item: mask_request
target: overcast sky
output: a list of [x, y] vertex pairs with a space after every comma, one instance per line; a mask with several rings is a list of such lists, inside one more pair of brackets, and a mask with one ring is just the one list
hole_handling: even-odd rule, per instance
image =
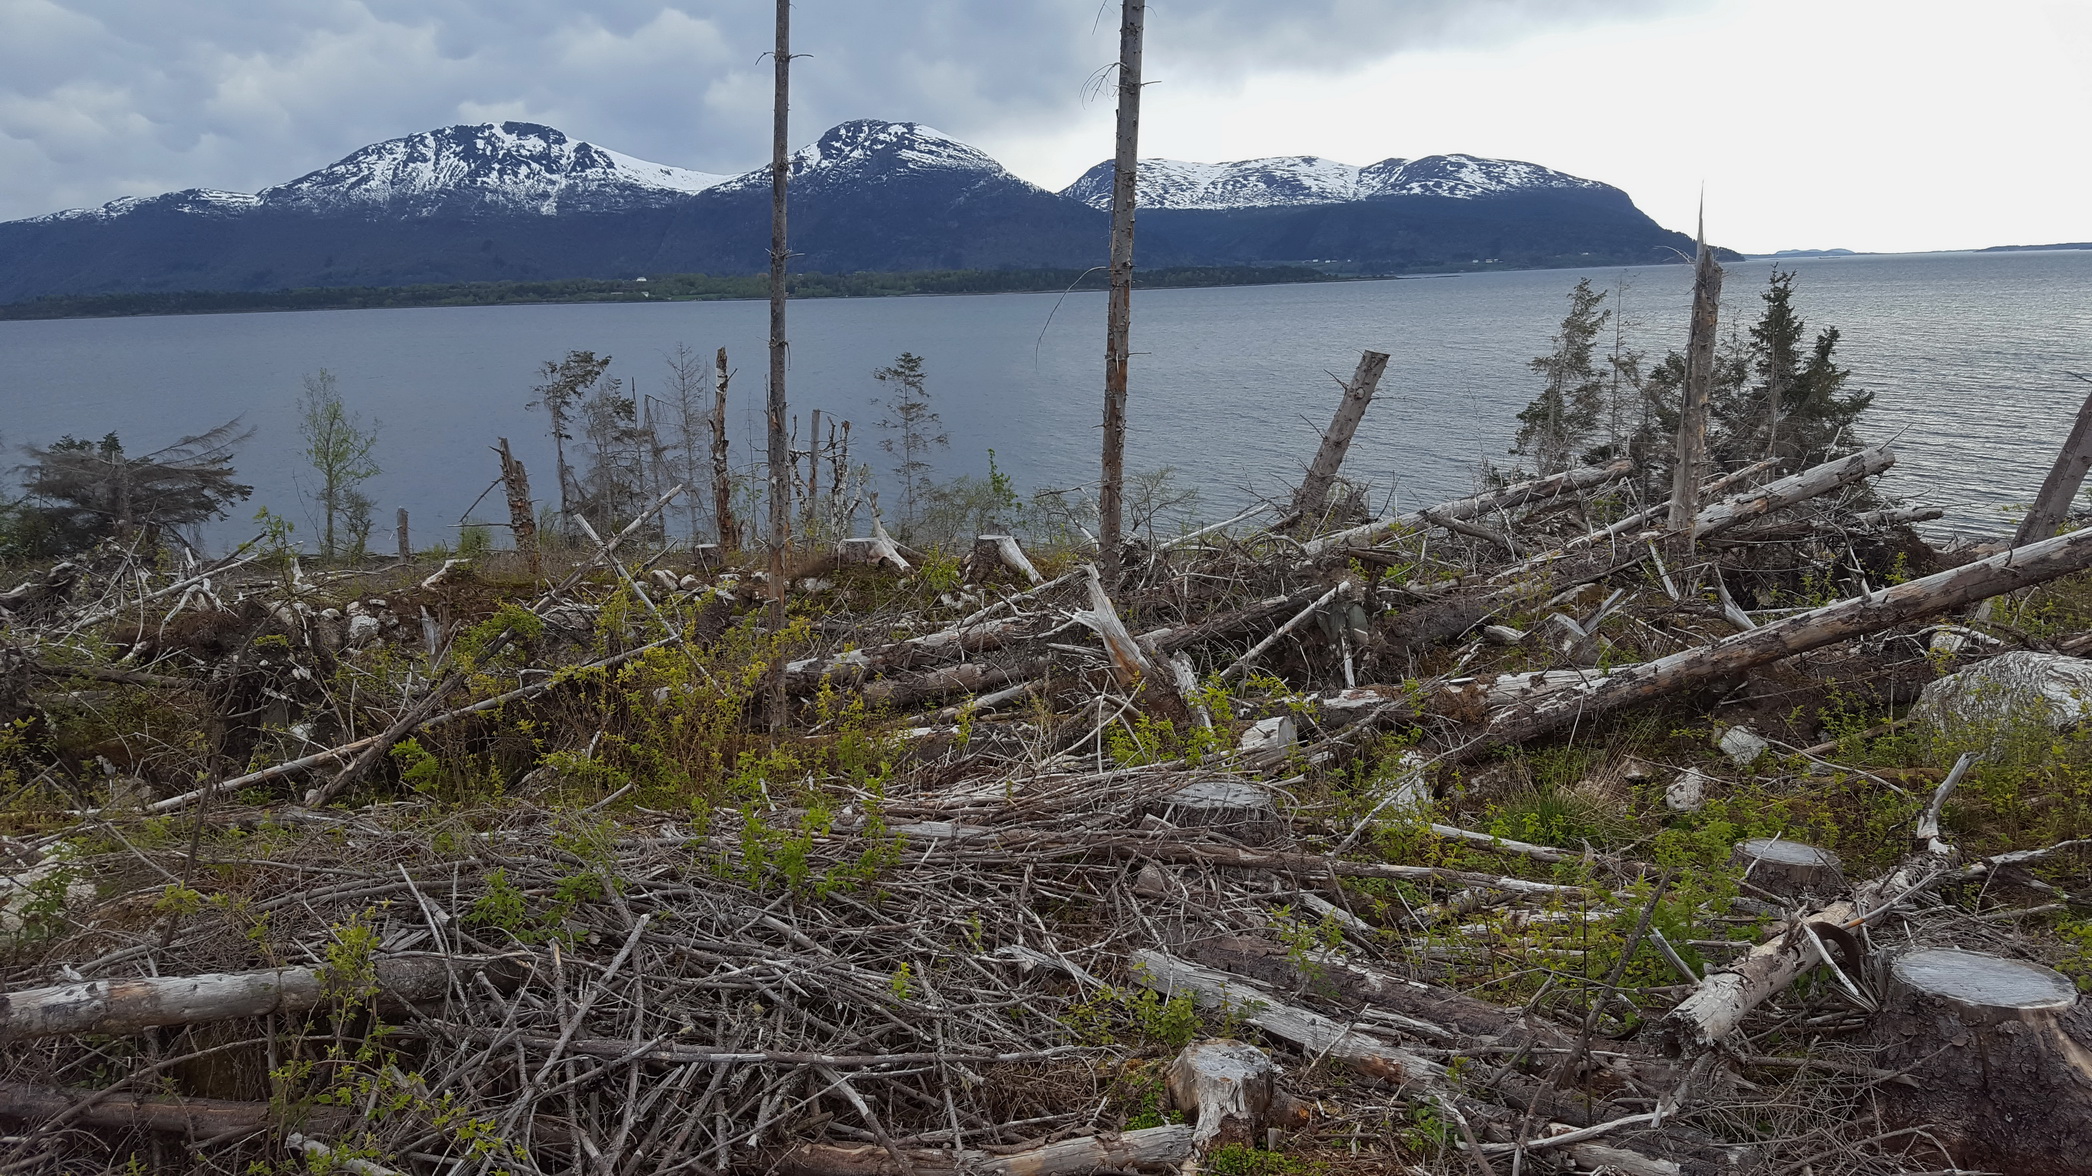
[[[1750, 251], [1808, 247], [1915, 250], [2092, 239], [2092, 0], [1151, 0], [1142, 153], [1197, 161], [1314, 153], [1356, 164], [1449, 151], [1523, 159], [1616, 184], [1665, 225], [1689, 230], [1704, 183], [1710, 238]], [[738, 172], [763, 162], [768, 128], [767, 0], [0, 0], [0, 220], [196, 185], [249, 191], [308, 172], [370, 142], [456, 122], [527, 118], [635, 156], [709, 171]], [[1116, 4], [1108, 0], [802, 0], [796, 5], [795, 142], [851, 116], [923, 121], [975, 144], [1027, 179], [1057, 189], [1110, 152], [1112, 99], [1096, 82], [1116, 54]]]

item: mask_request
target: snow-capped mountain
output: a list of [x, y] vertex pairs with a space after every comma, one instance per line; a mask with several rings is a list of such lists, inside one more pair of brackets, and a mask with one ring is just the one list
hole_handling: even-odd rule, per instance
[[[900, 175], [945, 177], [949, 179], [1006, 181], [1036, 188], [1006, 171], [1000, 164], [980, 150], [920, 123], [854, 119], [831, 128], [815, 142], [792, 153], [788, 167], [790, 188], [794, 193], [811, 195], [853, 185], [885, 183]], [[758, 189], [767, 192], [772, 182], [771, 168], [763, 166], [720, 183], [723, 193]]]
[[[1433, 196], [1466, 200], [1518, 191], [1605, 189], [1606, 185], [1522, 161], [1500, 160], [1458, 154], [1430, 156], [1413, 160], [1391, 158], [1361, 168], [1314, 156], [1285, 156], [1210, 164], [1161, 159], [1141, 159], [1137, 171], [1137, 204], [1141, 209], [1214, 210], [1320, 205], [1396, 196]], [[1098, 209], [1109, 209], [1114, 165], [1108, 159], [1092, 168], [1061, 193]]]
[[569, 136], [549, 126], [514, 121], [440, 128], [367, 146], [324, 168], [252, 195], [199, 188], [147, 199], [125, 198], [94, 209], [68, 210], [39, 220], [107, 218], [129, 214], [148, 204], [192, 214], [238, 214], [260, 209], [316, 213], [338, 211], [406, 217], [452, 212], [503, 212], [553, 216], [565, 211], [604, 211], [669, 205], [721, 183], [729, 177], [676, 168], [630, 157]]
[[[374, 144], [305, 176], [251, 194], [198, 188], [0, 224], [0, 303], [53, 295], [625, 277], [659, 272], [754, 273], [767, 268], [771, 171], [763, 166], [727, 178], [632, 158], [536, 123], [451, 126]], [[1141, 162], [1140, 266], [1257, 265], [1319, 261], [1372, 272], [1492, 265], [1663, 263], [1689, 243], [1649, 221], [1620, 190], [1527, 163], [1455, 155], [1385, 161], [1361, 168], [1305, 155], [1202, 165], [1153, 159]], [[1107, 255], [1110, 166], [1102, 164], [1061, 194], [1016, 177], [980, 150], [919, 123], [859, 119], [834, 127], [790, 157], [793, 270], [823, 272], [1090, 268]]]
[[[1359, 168], [1314, 156], [1286, 156], [1208, 164], [1156, 158], [1139, 160], [1137, 171], [1137, 204], [1139, 208], [1222, 209], [1339, 203], [1359, 198]], [[1060, 193], [1101, 210], [1110, 208], [1114, 166], [1109, 159], [1091, 169]]]

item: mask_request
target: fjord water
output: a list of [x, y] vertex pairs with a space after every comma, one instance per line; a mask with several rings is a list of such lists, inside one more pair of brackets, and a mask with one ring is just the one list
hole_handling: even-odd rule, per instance
[[[310, 531], [296, 428], [301, 376], [325, 367], [354, 410], [380, 419], [382, 475], [371, 484], [386, 529], [396, 505], [411, 509], [418, 545], [455, 538], [454, 527], [495, 476], [494, 438], [510, 437], [543, 499], [556, 486], [543, 415], [527, 410], [538, 364], [577, 347], [615, 356], [613, 370], [656, 398], [666, 392], [664, 354], [681, 341], [707, 357], [720, 345], [730, 350], [735, 464], [760, 451], [766, 310], [760, 303], [645, 303], [238, 314], [0, 323], [0, 437], [8, 446], [117, 432], [134, 455], [237, 416], [256, 431], [236, 463], [256, 494], [240, 515], [208, 532], [217, 544], [253, 532], [244, 516], [264, 504]], [[1481, 461], [1503, 462], [1518, 412], [1539, 386], [1526, 361], [1547, 349], [1576, 278], [1629, 289], [1607, 303], [1626, 315], [1631, 343], [1655, 355], [1684, 341], [1689, 275], [1684, 265], [1626, 271], [1527, 271], [1320, 285], [1145, 291], [1136, 296], [1129, 470], [1172, 465], [1204, 492], [1204, 514], [1214, 518], [1298, 475], [1361, 348], [1394, 356], [1346, 467], [1407, 508], [1469, 491]], [[2031, 498], [2089, 386], [2068, 373], [2092, 374], [2092, 250], [1795, 259], [1797, 305], [1812, 330], [1836, 324], [1855, 385], [1877, 393], [1864, 439], [1895, 440], [1902, 460], [1885, 482], [1890, 492], [1947, 509], [1949, 525], [1990, 534], [2008, 529], [2001, 510]], [[809, 300], [791, 307], [791, 402], [854, 420], [853, 454], [882, 468], [872, 371], [905, 350], [923, 356], [951, 448], [932, 455], [940, 475], [985, 472], [989, 448], [1022, 489], [1074, 486], [1094, 476], [1101, 397], [1101, 293]], [[1741, 330], [1757, 317], [1769, 260], [1729, 265], [1722, 321]], [[497, 494], [474, 512], [481, 520], [502, 516]]]

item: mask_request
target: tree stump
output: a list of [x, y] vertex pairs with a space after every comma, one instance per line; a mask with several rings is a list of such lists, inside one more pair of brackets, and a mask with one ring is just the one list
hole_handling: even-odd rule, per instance
[[1731, 864], [1747, 868], [1746, 880], [1756, 887], [1787, 898], [1800, 898], [1806, 896], [1829, 897], [1845, 893], [1847, 886], [1838, 857], [1831, 852], [1798, 842], [1779, 838], [1753, 838], [1737, 844], [1732, 852]]
[[1193, 1141], [1200, 1152], [1218, 1144], [1233, 1143], [1262, 1147], [1276, 1097], [1277, 1066], [1260, 1049], [1239, 1040], [1220, 1038], [1196, 1042], [1184, 1048], [1171, 1065], [1165, 1080], [1171, 1107], [1186, 1112], [1194, 1126]]
[[1923, 1127], [1947, 1149], [1955, 1166], [2035, 1176], [2085, 1172], [2092, 1143], [2092, 1020], [2070, 979], [2042, 965], [1950, 948], [1909, 951], [1889, 967], [1889, 997], [1871, 1032], [1882, 1049], [1876, 1065], [1907, 1072], [1915, 1085], [1887, 1084], [1880, 1088], [1883, 1110], [1900, 1127]]
[[1189, 784], [1153, 802], [1148, 810], [1180, 828], [1207, 828], [1249, 846], [1268, 846], [1280, 840], [1284, 825], [1269, 790], [1248, 780], [1217, 779]]

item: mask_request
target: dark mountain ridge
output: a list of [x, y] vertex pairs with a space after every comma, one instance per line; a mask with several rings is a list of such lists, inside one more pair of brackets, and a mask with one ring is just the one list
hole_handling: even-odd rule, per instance
[[[631, 277], [651, 273], [755, 274], [768, 266], [769, 169], [726, 178], [638, 160], [532, 123], [445, 127], [366, 147], [325, 168], [254, 194], [193, 189], [0, 224], [0, 303], [55, 296]], [[1691, 249], [1689, 239], [1656, 226], [1620, 189], [1520, 162], [1440, 155], [1355, 168], [1307, 157], [1216, 165], [1144, 161], [1140, 253], [1143, 266], [1264, 265], [1311, 261], [1352, 272], [1568, 264], [1662, 264]], [[791, 158], [794, 268], [829, 272], [1086, 268], [1104, 261], [1108, 217], [1096, 206], [1096, 169], [1060, 194], [1022, 180], [976, 149], [919, 124], [861, 120], [837, 125]]]

